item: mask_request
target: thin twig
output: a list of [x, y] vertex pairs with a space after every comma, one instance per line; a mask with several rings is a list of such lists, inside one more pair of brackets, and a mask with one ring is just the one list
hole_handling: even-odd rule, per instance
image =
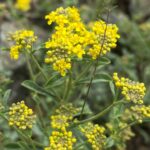
[[87, 92], [86, 93], [86, 97], [85, 97], [83, 105], [81, 111], [80, 115], [80, 119], [81, 121], [82, 114], [84, 110], [85, 105], [87, 101], [89, 93], [91, 88], [92, 82], [95, 76], [98, 64], [99, 60], [98, 58], [100, 57], [102, 52], [104, 45], [104, 44], [106, 37], [107, 26], [110, 12], [110, 10], [108, 10], [108, 13], [106, 22], [106, 26], [104, 32], [104, 36], [103, 36], [101, 48], [98, 56], [100, 56], [98, 57], [97, 57], [93, 72], [92, 73], [92, 74], [89, 85], [88, 86]]

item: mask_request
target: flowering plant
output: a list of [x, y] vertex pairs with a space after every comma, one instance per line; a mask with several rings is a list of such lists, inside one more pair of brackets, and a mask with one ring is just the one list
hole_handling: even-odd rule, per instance
[[[74, 7], [70, 7], [66, 8], [60, 7], [46, 15], [45, 18], [49, 25], [54, 25], [54, 30], [47, 41], [40, 47], [34, 44], [39, 40], [34, 31], [25, 29], [19, 30], [13, 33], [9, 34], [9, 39], [13, 44], [9, 47], [10, 53], [10, 58], [15, 61], [25, 58], [30, 76], [30, 80], [26, 80], [21, 84], [31, 92], [26, 99], [30, 99], [34, 105], [33, 109], [29, 107], [26, 100], [12, 104], [8, 107], [7, 101], [10, 95], [10, 90], [2, 89], [6, 93], [1, 95], [0, 110], [0, 116], [12, 130], [16, 131], [18, 135], [17, 143], [15, 145], [18, 150], [21, 148], [26, 150], [30, 149], [59, 150], [100, 150], [113, 148], [118, 149], [126, 149], [126, 141], [131, 139], [134, 135], [134, 134], [130, 126], [147, 121], [150, 117], [150, 106], [146, 106], [144, 103], [144, 98], [146, 90], [144, 83], [136, 82], [124, 77], [119, 77], [117, 72], [110, 76], [108, 73], [101, 73], [101, 67], [107, 65], [111, 62], [106, 56], [111, 49], [117, 47], [117, 41], [120, 37], [118, 31], [118, 27], [114, 24], [108, 23], [109, 15], [109, 11], [106, 21], [98, 20], [87, 25], [81, 19], [78, 9]], [[110, 86], [110, 89], [112, 93], [112, 100], [110, 100], [110, 104], [97, 113], [89, 113], [87, 106], [88, 97], [93, 83], [101, 82], [106, 81]], [[96, 124], [94, 121], [103, 117], [105, 114], [108, 119], [103, 123]], [[81, 90], [86, 84], [87, 86], [84, 97], [82, 98], [78, 98]], [[40, 62], [40, 57], [43, 50], [45, 55], [45, 61]], [[10, 145], [6, 142], [4, 141], [2, 146], [6, 147]], [[47, 118], [51, 118], [47, 123]]]

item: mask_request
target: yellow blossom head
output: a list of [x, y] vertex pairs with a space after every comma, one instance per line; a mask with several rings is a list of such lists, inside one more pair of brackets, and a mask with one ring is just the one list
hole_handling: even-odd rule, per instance
[[99, 150], [103, 149], [104, 144], [105, 146], [105, 141], [106, 137], [104, 133], [105, 132], [105, 128], [101, 126], [97, 125], [99, 124], [93, 125], [92, 123], [88, 123], [87, 126], [83, 127], [81, 127], [81, 130], [87, 138], [89, 143], [92, 145], [92, 149], [95, 150]]
[[45, 48], [49, 49], [48, 50], [45, 60], [46, 63], [52, 63], [53, 65], [53, 69], [59, 72], [62, 76], [66, 76], [67, 71], [71, 69], [71, 63], [73, 58], [77, 59], [82, 59], [86, 54], [91, 56], [93, 58], [91, 59], [96, 59], [101, 55], [103, 55], [107, 53], [112, 48], [116, 47], [116, 42], [119, 37], [118, 32], [117, 34], [118, 29], [116, 25], [108, 24], [108, 25], [103, 21], [97, 21], [88, 29], [86, 25], [81, 20], [79, 12], [77, 8], [73, 7], [63, 8], [61, 7], [45, 16], [45, 19], [48, 20], [48, 24], [50, 25], [55, 22], [55, 31], [49, 39], [45, 44]]
[[117, 34], [118, 30], [118, 27], [114, 24], [108, 24], [105, 22], [101, 20], [94, 22], [92, 26], [91, 27], [92, 32], [91, 30], [92, 34], [93, 32], [93, 40], [89, 41], [90, 49], [89, 47], [88, 54], [94, 59], [95, 59], [101, 56], [102, 55], [104, 55], [112, 49], [110, 48], [114, 48], [116, 47], [116, 43], [119, 37], [120, 37], [118, 33]]
[[29, 107], [25, 105], [24, 101], [20, 101], [22, 102], [14, 103], [13, 103], [11, 107], [9, 109], [9, 125], [11, 126], [15, 126], [19, 128], [19, 129], [23, 129], [23, 130], [28, 128], [32, 128], [32, 127], [35, 122], [35, 115], [33, 113], [32, 109], [28, 108]]
[[59, 109], [56, 110], [55, 115], [52, 115], [51, 118], [51, 124], [52, 128], [59, 129], [64, 129], [68, 127], [70, 122], [71, 121], [73, 120], [73, 116], [79, 112], [79, 109], [77, 108], [75, 108], [71, 105], [73, 104], [68, 103], [70, 104], [62, 105], [61, 105]]
[[16, 2], [15, 6], [18, 10], [23, 11], [28, 11], [30, 9], [31, 1], [32, 0], [16, 0]]
[[73, 136], [72, 132], [70, 131], [62, 130], [64, 131], [60, 130], [62, 131], [53, 131], [51, 136], [49, 137], [50, 145], [43, 150], [72, 150], [73, 148], [74, 143], [76, 142], [76, 138], [74, 137]]
[[129, 80], [128, 78], [124, 78], [124, 77], [119, 78], [117, 73], [114, 73], [113, 75], [113, 79], [115, 83], [116, 87], [120, 88], [123, 91], [121, 92], [123, 96], [124, 96], [127, 101], [134, 101], [132, 102], [137, 103], [139, 104], [143, 103], [143, 99], [145, 95], [145, 91], [146, 89], [144, 83], [141, 83]]
[[54, 11], [44, 17], [48, 22], [49, 26], [52, 22], [56, 23], [55, 30], [55, 31], [49, 39], [45, 44], [45, 48], [49, 49], [48, 50], [47, 55], [45, 59], [45, 63], [52, 63], [53, 65], [53, 69], [59, 72], [62, 76], [66, 76], [67, 71], [71, 69], [71, 61], [73, 57], [81, 59], [85, 53], [85, 47], [84, 43], [85, 35], [87, 31], [84, 24], [81, 21], [80, 15], [77, 8], [73, 7], [64, 8], [60, 7]]
[[141, 123], [142, 123], [143, 119], [148, 118], [150, 118], [150, 105], [148, 106], [146, 106], [142, 104], [143, 105], [139, 105], [131, 106], [130, 111], [131, 114], [133, 118], [134, 119]]
[[32, 44], [36, 41], [37, 37], [35, 36], [33, 31], [31, 30], [19, 30], [15, 32], [10, 34], [9, 39], [10, 40], [15, 43], [14, 44], [14, 46], [13, 44], [10, 48], [10, 55], [11, 59], [17, 60], [19, 58], [19, 54], [22, 50], [26, 49], [24, 50], [30, 50], [32, 48]]

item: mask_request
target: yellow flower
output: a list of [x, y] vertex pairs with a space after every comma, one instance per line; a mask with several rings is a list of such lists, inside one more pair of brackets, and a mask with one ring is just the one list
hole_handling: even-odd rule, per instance
[[[45, 48], [49, 49], [48, 50], [47, 55], [45, 59], [45, 63], [52, 63], [53, 65], [53, 69], [59, 72], [63, 76], [65, 76], [67, 71], [71, 69], [71, 63], [73, 58], [83, 59], [82, 58], [83, 56], [87, 54], [91, 56], [94, 60], [95, 59], [100, 56], [98, 55], [103, 55], [107, 53], [110, 49], [115, 47], [116, 46], [117, 38], [118, 40], [119, 36], [117, 33], [118, 29], [116, 25], [108, 24], [108, 25], [103, 21], [96, 21], [91, 28], [87, 29], [87, 27], [82, 21], [80, 17], [80, 15], [77, 8], [73, 7], [69, 7], [65, 9], [61, 7], [45, 16], [45, 19], [48, 20], [48, 24], [50, 25], [55, 22], [55, 31], [49, 39], [45, 44]], [[106, 33], [105, 30], [106, 26], [107, 28]], [[105, 33], [105, 38], [104, 36]]]
[[114, 73], [113, 75], [113, 79], [115, 83], [116, 87], [121, 88], [122, 90], [122, 94], [128, 102], [129, 101], [134, 101], [132, 102], [140, 104], [143, 103], [143, 99], [145, 95], [145, 91], [146, 89], [144, 83], [135, 82], [130, 80], [127, 78], [121, 77], [123, 78], [119, 78], [117, 73]]
[[17, 0], [15, 6], [18, 10], [24, 11], [28, 11], [30, 8], [31, 0]]
[[45, 19], [49, 21], [48, 22], [49, 26], [52, 22], [54, 22], [59, 25], [62, 26], [63, 26], [71, 22], [76, 22], [80, 21], [80, 16], [77, 8], [73, 7], [69, 7], [65, 9], [63, 7], [59, 7], [61, 8], [58, 8], [54, 11], [45, 16]]
[[49, 26], [52, 22], [55, 22], [56, 24], [55, 28], [55, 32], [53, 33], [51, 38], [45, 43], [45, 47], [48, 49], [47, 56], [45, 60], [45, 63], [52, 63], [53, 65], [53, 69], [59, 72], [63, 76], [65, 76], [67, 71], [71, 69], [71, 59], [74, 57], [78, 57], [76, 58], [82, 59], [82, 58], [85, 53], [85, 49], [83, 44], [85, 35], [87, 32], [85, 26], [81, 21], [80, 15], [77, 9], [73, 7], [69, 7], [65, 9], [61, 7], [57, 9], [44, 17], [46, 20], [47, 18]]
[[70, 69], [71, 67], [71, 65], [69, 61], [67, 63], [67, 60], [66, 60], [63, 58], [59, 60], [55, 60], [57, 61], [53, 64], [53, 69], [59, 72], [60, 72], [61, 75], [64, 76], [66, 75], [66, 70]]
[[92, 43], [88, 43], [93, 45], [91, 47], [89, 50], [88, 54], [94, 59], [95, 59], [100, 56], [103, 55], [104, 55], [112, 49], [110, 48], [115, 48], [116, 46], [117, 39], [120, 38], [119, 34], [117, 33], [118, 29], [116, 25], [114, 24], [106, 24], [104, 21], [101, 20], [94, 22], [92, 26], [91, 26], [93, 34], [94, 32]]
[[69, 122], [73, 120], [73, 116], [79, 112], [79, 109], [77, 108], [75, 108], [71, 105], [73, 104], [68, 103], [70, 104], [63, 105], [58, 109], [56, 110], [55, 115], [52, 115], [51, 118], [51, 124], [52, 128], [59, 129], [63, 129], [68, 127], [69, 126]]
[[9, 125], [11, 126], [15, 126], [19, 128], [19, 129], [23, 129], [23, 130], [28, 128], [32, 128], [32, 127], [35, 122], [35, 117], [36, 117], [33, 113], [32, 109], [28, 108], [25, 104], [24, 101], [22, 101], [15, 104], [14, 102], [12, 105], [9, 109]]
[[29, 30], [19, 30], [14, 33], [11, 33], [9, 37], [9, 41], [10, 40], [14, 42], [14, 46], [13, 44], [10, 48], [10, 55], [11, 59], [17, 60], [19, 58], [19, 54], [23, 49], [30, 50], [32, 48], [32, 44], [36, 41], [37, 37], [35, 36], [33, 31]]
[[104, 144], [105, 146], [105, 141], [106, 137], [104, 133], [105, 132], [105, 128], [100, 126], [96, 124], [96, 125], [91, 124], [93, 123], [88, 123], [87, 126], [83, 127], [81, 127], [81, 131], [84, 133], [88, 140], [88, 142], [92, 145], [92, 149], [95, 150], [99, 150], [103, 149]]
[[19, 56], [19, 51], [21, 50], [22, 46], [20, 45], [15, 45], [11, 47], [10, 50], [10, 55], [11, 59], [18, 60]]
[[54, 115], [52, 116], [51, 117], [51, 124], [52, 128], [61, 129], [68, 127], [69, 125], [68, 121], [69, 119], [67, 116], [63, 115]]
[[73, 148], [74, 143], [76, 142], [76, 138], [74, 137], [73, 136], [72, 132], [70, 131], [63, 130], [59, 131], [53, 131], [51, 136], [49, 137], [50, 145], [43, 150], [72, 150]]
[[130, 113], [134, 118], [135, 119], [140, 122], [142, 122], [144, 118], [145, 119], [146, 118], [150, 118], [150, 104], [149, 106], [141, 105], [134, 105], [136, 106], [131, 106], [130, 111]]

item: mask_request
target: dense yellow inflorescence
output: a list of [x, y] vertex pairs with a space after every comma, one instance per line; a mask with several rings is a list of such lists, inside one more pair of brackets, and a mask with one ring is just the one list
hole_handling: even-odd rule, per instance
[[19, 129], [23, 129], [23, 130], [28, 128], [32, 128], [33, 124], [35, 123], [35, 119], [36, 117], [33, 113], [32, 109], [28, 108], [25, 104], [24, 101], [20, 101], [22, 102], [14, 103], [13, 103], [11, 107], [9, 109], [9, 125], [11, 126], [15, 126], [19, 128]]
[[51, 117], [51, 124], [52, 128], [62, 129], [68, 127], [69, 125], [68, 120], [69, 122], [70, 118], [64, 115], [54, 115], [52, 116]]
[[13, 44], [10, 48], [10, 55], [11, 59], [17, 60], [19, 57], [19, 53], [24, 49], [30, 49], [32, 48], [32, 44], [36, 41], [37, 37], [35, 36], [33, 31], [31, 30], [19, 30], [14, 33], [11, 33], [9, 37], [9, 41], [10, 40], [14, 42], [14, 46]]
[[53, 69], [59, 72], [63, 76], [65, 76], [67, 71], [71, 69], [71, 66], [72, 58], [76, 58], [81, 59], [85, 54], [89, 55], [94, 59], [98, 58], [100, 54], [103, 55], [107, 53], [110, 49], [115, 47], [116, 45], [117, 39], [120, 37], [117, 33], [118, 29], [116, 25], [111, 25], [113, 24], [105, 25], [107, 24], [103, 21], [96, 21], [90, 29], [87, 29], [87, 27], [81, 20], [80, 15], [77, 8], [73, 7], [69, 7], [65, 9], [61, 7], [45, 16], [45, 19], [48, 20], [48, 24], [50, 25], [55, 22], [55, 31], [49, 39], [45, 44], [45, 47], [48, 49], [47, 53], [47, 57], [45, 58], [45, 62], [48, 63], [52, 63], [53, 65]]
[[82, 131], [88, 140], [88, 142], [92, 145], [92, 149], [95, 150], [102, 150], [105, 144], [105, 141], [106, 137], [104, 133], [105, 132], [105, 128], [96, 124], [94, 126], [92, 123], [88, 123], [87, 126], [83, 127], [81, 127], [81, 131]]
[[53, 131], [51, 136], [49, 137], [50, 145], [50, 146], [45, 148], [44, 150], [71, 150], [73, 149], [73, 145], [76, 141], [76, 140], [75, 136], [74, 138], [72, 132], [70, 131], [62, 130], [60, 131]]
[[76, 138], [74, 137], [72, 132], [67, 130], [67, 129], [69, 126], [69, 120], [70, 122], [73, 118], [73, 115], [79, 110], [75, 108], [70, 103], [66, 105], [62, 105], [59, 109], [56, 110], [55, 115], [51, 116], [51, 125], [54, 130], [49, 138], [50, 145], [43, 150], [72, 150], [74, 145], [76, 141]]
[[32, 0], [16, 0], [16, 2], [15, 7], [19, 10], [24, 11], [28, 11], [30, 9], [31, 1]]
[[79, 109], [77, 108], [75, 108], [71, 105], [73, 104], [68, 103], [70, 104], [64, 105], [63, 105], [58, 109], [56, 109], [55, 115], [52, 115], [51, 118], [51, 124], [52, 128], [59, 129], [63, 129], [68, 127], [69, 126], [69, 122], [73, 120], [73, 116], [79, 112]]
[[144, 83], [135, 82], [123, 77], [119, 78], [117, 73], [114, 73], [113, 75], [113, 79], [115, 83], [116, 87], [123, 89], [122, 90], [122, 92], [121, 92], [123, 96], [124, 96], [127, 101], [133, 101], [135, 103], [141, 104], [143, 103], [143, 99], [145, 95], [145, 91], [146, 89]]
[[90, 49], [88, 50], [88, 54], [92, 56], [93, 59], [95, 59], [101, 55], [104, 55], [112, 49], [110, 48], [115, 48], [116, 46], [117, 39], [120, 38], [119, 34], [117, 34], [118, 28], [115, 24], [106, 24], [106, 22], [102, 21], [101, 19], [100, 21], [96, 21], [91, 27], [92, 27], [92, 31], [94, 34], [94, 39], [92, 43], [89, 43], [89, 45], [92, 45]]
[[150, 118], [150, 105], [148, 106], [146, 106], [142, 104], [143, 105], [138, 105], [132, 106], [128, 109], [126, 109], [125, 113], [129, 116], [130, 116], [131, 119], [135, 121], [139, 121], [137, 122], [142, 123], [143, 121], [143, 119], [148, 118]]

